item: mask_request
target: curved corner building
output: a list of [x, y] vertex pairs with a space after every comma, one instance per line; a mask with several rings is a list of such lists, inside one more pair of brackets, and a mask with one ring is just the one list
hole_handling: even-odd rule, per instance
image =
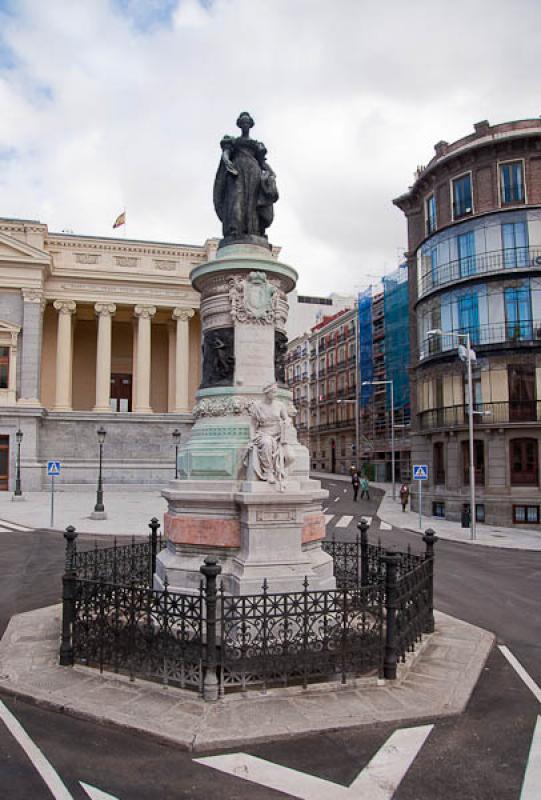
[[469, 469], [467, 383], [464, 365], [457, 356], [457, 345], [465, 339], [456, 335], [469, 333], [478, 360], [473, 364], [474, 438], [477, 520], [504, 526], [540, 527], [539, 459], [541, 406], [541, 119], [528, 119], [491, 126], [485, 121], [474, 125], [474, 132], [451, 144], [441, 141], [435, 147], [436, 154], [426, 167], [418, 168], [413, 186], [394, 202], [407, 216], [411, 353], [412, 463], [428, 463], [430, 479], [423, 487], [423, 513], [457, 520], [469, 505]]

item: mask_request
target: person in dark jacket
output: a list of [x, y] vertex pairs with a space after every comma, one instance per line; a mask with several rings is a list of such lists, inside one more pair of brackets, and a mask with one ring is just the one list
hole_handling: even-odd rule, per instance
[[360, 480], [359, 476], [357, 472], [355, 472], [352, 476], [352, 482], [354, 498], [354, 501], [357, 502], [358, 494], [360, 486]]

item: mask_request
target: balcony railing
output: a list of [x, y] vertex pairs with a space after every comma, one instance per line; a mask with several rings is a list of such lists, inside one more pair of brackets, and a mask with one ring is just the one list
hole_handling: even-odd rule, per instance
[[[541, 401], [525, 401], [505, 402], [476, 403], [475, 408], [474, 423], [475, 427], [482, 426], [521, 423], [541, 422]], [[464, 427], [468, 425], [468, 405], [456, 405], [430, 409], [423, 411], [418, 414], [420, 430], [428, 430], [438, 428], [448, 429], [455, 427]]]
[[541, 320], [521, 320], [512, 322], [502, 322], [486, 325], [481, 325], [470, 328], [464, 328], [459, 331], [435, 335], [426, 339], [421, 342], [419, 353], [420, 360], [449, 351], [456, 350], [458, 343], [464, 343], [464, 339], [457, 339], [457, 333], [463, 334], [469, 332], [472, 344], [477, 347], [481, 347], [485, 345], [504, 344], [515, 346], [525, 343], [535, 342], [541, 345]]
[[490, 273], [515, 269], [541, 269], [541, 246], [530, 246], [501, 249], [464, 257], [439, 265], [422, 276], [420, 285], [419, 298], [434, 289], [450, 284], [462, 279]]

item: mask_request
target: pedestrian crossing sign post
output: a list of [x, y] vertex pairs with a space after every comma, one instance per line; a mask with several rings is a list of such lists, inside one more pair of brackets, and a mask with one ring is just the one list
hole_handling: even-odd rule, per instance
[[413, 466], [413, 479], [418, 482], [419, 501], [419, 528], [422, 529], [422, 489], [423, 481], [428, 480], [428, 465], [424, 464], [417, 464]]
[[51, 479], [51, 504], [50, 523], [50, 527], [53, 528], [54, 526], [54, 481], [55, 477], [59, 476], [61, 471], [61, 465], [60, 461], [52, 460], [47, 462], [47, 474]]

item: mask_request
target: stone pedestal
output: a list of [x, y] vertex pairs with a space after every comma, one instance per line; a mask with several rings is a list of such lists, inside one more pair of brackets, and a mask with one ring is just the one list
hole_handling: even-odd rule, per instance
[[179, 451], [179, 480], [172, 481], [163, 493], [168, 502], [164, 528], [168, 547], [157, 557], [156, 585], [162, 587], [166, 577], [172, 590], [192, 592], [199, 590], [201, 562], [208, 555], [216, 556], [222, 568], [221, 578], [225, 592], [237, 594], [259, 593], [265, 579], [270, 592], [301, 590], [306, 577], [312, 590], [335, 588], [331, 559], [320, 547], [326, 531], [320, 502], [328, 496], [319, 483], [309, 478], [309, 452], [298, 442], [294, 424], [283, 424], [288, 467], [285, 481], [273, 483], [259, 479], [250, 463], [249, 446], [257, 430], [253, 407], [262, 402], [266, 385], [277, 382], [277, 399], [293, 423], [295, 412], [290, 391], [286, 388], [284, 366], [288, 292], [296, 285], [296, 271], [274, 259], [268, 247], [246, 243], [219, 247], [216, 259], [194, 268], [191, 275], [192, 284], [201, 294], [201, 312], [203, 355], [202, 381], [194, 411], [195, 422], [189, 439]]

